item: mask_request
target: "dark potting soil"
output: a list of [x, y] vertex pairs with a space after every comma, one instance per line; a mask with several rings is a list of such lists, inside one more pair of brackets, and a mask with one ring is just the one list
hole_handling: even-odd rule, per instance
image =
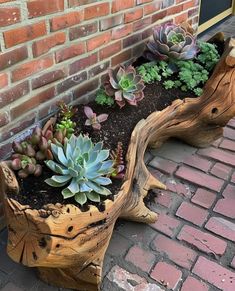
[[[191, 93], [183, 92], [179, 89], [165, 90], [160, 83], [155, 83], [153, 84], [147, 85], [144, 91], [145, 95], [144, 99], [138, 103], [138, 106], [133, 106], [127, 105], [121, 109], [116, 105], [112, 107], [104, 107], [97, 104], [95, 102], [89, 103], [89, 105], [97, 115], [103, 113], [109, 114], [108, 120], [102, 123], [101, 131], [94, 131], [92, 127], [84, 126], [86, 118], [83, 105], [76, 106], [78, 110], [73, 119], [77, 125], [76, 134], [83, 133], [88, 133], [93, 142], [103, 141], [105, 148], [114, 150], [116, 147], [118, 142], [122, 142], [123, 146], [123, 153], [125, 157], [132, 132], [135, 126], [141, 119], [146, 118], [153, 112], [162, 110], [171, 104], [175, 99], [183, 99], [186, 97], [194, 97]], [[45, 205], [52, 203], [71, 204], [76, 204], [75, 200], [72, 198], [64, 200], [62, 194], [60, 193], [63, 188], [55, 188], [51, 187], [44, 182], [45, 179], [50, 177], [54, 174], [45, 166], [43, 166], [44, 170], [42, 176], [38, 177], [31, 176], [28, 178], [23, 180], [18, 178], [20, 189], [20, 193], [17, 195], [9, 195], [10, 197], [15, 199], [24, 205], [28, 205], [35, 209], [41, 209]], [[122, 184], [122, 181], [117, 179], [113, 179], [113, 183], [108, 187], [113, 194], [108, 197], [104, 197], [104, 199], [113, 199], [115, 194], [117, 194]], [[104, 211], [103, 202], [97, 203], [89, 203], [97, 206], [100, 211]], [[81, 208], [78, 203], [77, 205], [84, 211], [89, 209], [88, 203]]]

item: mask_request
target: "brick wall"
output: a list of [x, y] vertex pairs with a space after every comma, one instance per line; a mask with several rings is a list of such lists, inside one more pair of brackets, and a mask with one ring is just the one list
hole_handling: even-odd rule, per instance
[[[115, 66], [120, 63], [130, 61], [139, 56], [144, 48], [144, 44], [151, 34], [154, 26], [160, 23], [168, 21], [179, 23], [189, 19], [193, 25], [197, 26], [198, 16], [198, 0], [108, 0], [104, 1], [92, 0], [0, 0], [0, 160], [5, 158], [9, 152], [12, 139], [20, 136], [38, 122], [54, 112], [58, 101], [62, 99], [68, 102], [78, 102], [85, 98], [92, 98], [95, 92], [102, 82], [102, 77], [109, 66]], [[2, 212], [0, 204], [0, 217]]]

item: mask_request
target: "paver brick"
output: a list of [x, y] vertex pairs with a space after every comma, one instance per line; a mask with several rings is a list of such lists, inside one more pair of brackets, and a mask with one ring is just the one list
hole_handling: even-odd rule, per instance
[[156, 157], [148, 164], [151, 166], [165, 173], [169, 174], [173, 174], [177, 168], [178, 166], [178, 164], [172, 161], [165, 159], [157, 157]]
[[235, 184], [235, 171], [232, 175], [231, 180], [231, 182]]
[[136, 246], [131, 247], [126, 256], [125, 259], [141, 269], [146, 272], [149, 272], [153, 265], [154, 265], [155, 259], [155, 255], [150, 252], [143, 249], [135, 245]]
[[194, 184], [219, 192], [221, 189], [224, 183], [224, 181], [215, 177], [209, 175], [197, 170], [184, 166], [182, 166], [177, 170], [175, 175], [178, 177], [188, 181]]
[[107, 250], [107, 253], [112, 256], [118, 256], [125, 255], [125, 254], [127, 251], [132, 245], [131, 241], [120, 235], [119, 233], [115, 232], [114, 232], [111, 239], [109, 246]]
[[20, 288], [16, 285], [11, 282], [7, 283], [2, 289], [1, 287], [1, 291], [24, 291], [24, 289]]
[[234, 141], [227, 139], [223, 139], [223, 140], [219, 146], [221, 148], [226, 149], [231, 151], [235, 151], [235, 141]]
[[232, 169], [232, 168], [228, 166], [221, 163], [216, 163], [213, 167], [211, 171], [210, 170], [211, 174], [212, 174], [224, 180], [227, 180], [229, 177], [231, 173]]
[[234, 291], [235, 289], [235, 273], [227, 269], [216, 263], [211, 261], [204, 257], [199, 257], [193, 269], [193, 273], [197, 275], [203, 279], [207, 281], [219, 289], [226, 291]]
[[168, 236], [173, 237], [176, 232], [181, 224], [180, 221], [167, 215], [168, 214], [160, 213], [158, 219], [154, 224], [151, 224], [150, 226], [159, 231], [163, 233]]
[[230, 184], [228, 184], [222, 194], [224, 196], [222, 197], [228, 198], [235, 199], [235, 186]]
[[235, 128], [235, 118], [234, 118], [230, 120], [227, 125], [231, 127]]
[[204, 189], [200, 188], [198, 188], [194, 196], [192, 197], [191, 202], [192, 202], [201, 206], [208, 209], [209, 208], [211, 207], [214, 202], [216, 198], [216, 194], [213, 193]]
[[155, 201], [156, 203], [168, 208], [170, 208], [172, 204], [173, 200], [173, 196], [172, 196], [173, 194], [171, 192], [167, 191], [160, 191], [162, 192], [155, 194], [158, 196], [155, 199]]
[[221, 239], [218, 238], [213, 235], [210, 234], [202, 231], [190, 226], [186, 225], [185, 225], [177, 237], [178, 239], [187, 243], [208, 254], [219, 255], [223, 255], [226, 249], [227, 245], [227, 243]]
[[235, 140], [235, 130], [234, 129], [229, 127], [225, 127], [224, 130], [223, 136], [232, 140]]
[[183, 284], [182, 287], [180, 291], [208, 291], [209, 289], [209, 287], [204, 283], [190, 276], [189, 275]]
[[172, 240], [162, 235], [158, 235], [154, 240], [153, 242], [153, 246], [155, 250], [166, 255], [172, 261], [176, 264], [187, 269], [190, 269], [197, 256], [197, 253], [189, 248], [182, 245], [182, 244]]
[[235, 257], [234, 255], [232, 262], [231, 263], [231, 267], [235, 269]]
[[193, 223], [194, 224], [200, 226], [202, 226], [205, 221], [206, 221], [208, 214], [208, 212], [204, 209], [198, 207], [194, 205], [187, 202], [183, 202], [178, 209], [176, 213], [177, 216], [182, 218]]
[[177, 285], [181, 279], [182, 275], [182, 272], [173, 266], [164, 262], [161, 262], [157, 263], [150, 275], [152, 278], [164, 286], [168, 288], [166, 289], [176, 290]]
[[220, 199], [216, 204], [213, 210], [216, 212], [233, 219], [235, 218], [235, 198], [227, 198], [223, 199]]
[[211, 168], [212, 164], [211, 162], [196, 155], [192, 155], [192, 156], [187, 157], [183, 162], [188, 165], [192, 167], [196, 168], [202, 171], [207, 172]]
[[211, 217], [205, 226], [205, 228], [216, 234], [221, 236], [225, 238], [235, 242], [235, 224], [223, 218], [217, 217]]
[[235, 166], [235, 156], [233, 153], [225, 151], [225, 150], [214, 148], [209, 147], [209, 148], [204, 149], [200, 149], [197, 153], [205, 157], [213, 159], [229, 165]]
[[177, 182], [174, 180], [169, 180], [166, 184], [167, 189], [171, 191], [180, 195], [182, 195], [186, 197], [191, 197], [191, 193], [190, 188], [186, 185], [179, 182]]

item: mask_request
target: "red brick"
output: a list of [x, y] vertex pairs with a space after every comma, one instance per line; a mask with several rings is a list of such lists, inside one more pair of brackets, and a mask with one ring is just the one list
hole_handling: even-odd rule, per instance
[[122, 1], [118, 0], [114, 0], [113, 2], [112, 0], [112, 13], [116, 13], [116, 12], [124, 10], [130, 8], [134, 7], [135, 3], [135, 1], [133, 0], [128, 0]]
[[224, 183], [224, 181], [215, 177], [213, 177], [204, 173], [200, 171], [189, 168], [190, 167], [181, 166], [177, 171], [175, 175], [178, 177], [188, 181], [194, 184], [205, 187], [212, 190], [217, 191], [219, 192], [221, 189]]
[[86, 51], [84, 42], [79, 42], [77, 43], [72, 44], [68, 47], [64, 47], [66, 48], [61, 49], [55, 53], [56, 64], [57, 63], [59, 63], [71, 58], [84, 54], [85, 52]]
[[99, 34], [99, 35], [92, 38], [88, 40], [87, 41], [87, 50], [90, 51], [94, 50], [99, 47], [109, 42], [111, 38], [111, 33], [109, 32], [104, 32], [106, 33]]
[[133, 264], [138, 267], [145, 272], [149, 272], [153, 265], [155, 260], [155, 255], [154, 255], [150, 252], [143, 249], [137, 246], [133, 246], [128, 252], [125, 258], [125, 259]]
[[226, 138], [233, 140], [235, 140], [235, 129], [233, 129], [229, 127], [225, 127], [224, 130], [223, 136]]
[[175, 180], [171, 180], [166, 183], [166, 185], [167, 189], [173, 192], [179, 194], [177, 195], [182, 195], [186, 197], [191, 197], [191, 193], [190, 188], [186, 185], [183, 184], [179, 182], [173, 181]]
[[235, 290], [235, 273], [223, 267], [216, 263], [211, 261], [206, 258], [202, 257], [199, 257], [193, 269], [193, 273], [194, 273], [219, 289], [228, 291], [232, 291]]
[[228, 184], [222, 194], [224, 196], [222, 197], [228, 198], [235, 199], [235, 186], [230, 184]]
[[231, 180], [232, 183], [235, 183], [235, 171], [232, 175]]
[[[5, 159], [9, 158], [11, 150], [11, 143], [7, 142], [9, 143], [3, 144], [1, 144], [0, 147], [0, 158], [1, 160], [5, 160]], [[1, 230], [1, 225], [0, 228]]]
[[10, 121], [9, 116], [9, 114], [6, 110], [5, 112], [1, 112], [0, 115], [0, 127], [1, 127], [7, 124], [8, 122], [9, 124], [9, 119]]
[[172, 161], [165, 159], [157, 157], [155, 157], [149, 164], [149, 166], [153, 167], [165, 173], [169, 174], [173, 174], [177, 168], [178, 166], [178, 164]]
[[109, 14], [109, 3], [103, 3], [95, 5], [88, 7], [87, 6], [84, 10], [84, 20], [88, 20], [90, 19], [99, 17], [104, 16]]
[[76, 100], [77, 102], [77, 99], [90, 93], [93, 91], [97, 90], [98, 86], [99, 88], [99, 83], [98, 78], [96, 79], [94, 79], [79, 87], [73, 90], [73, 100]]
[[150, 2], [154, 1], [152, 0], [136, 0], [136, 4], [139, 5]]
[[225, 219], [218, 217], [211, 217], [205, 226], [205, 228], [216, 234], [221, 236], [225, 238], [235, 242], [235, 224]]
[[8, 77], [7, 73], [0, 73], [0, 89], [1, 89], [7, 86], [8, 84]]
[[188, 13], [183, 13], [175, 17], [175, 22], [174, 20], [175, 24], [180, 24], [188, 20]]
[[208, 148], [206, 149], [202, 149], [198, 151], [199, 154], [206, 157], [216, 160], [229, 165], [235, 166], [235, 156], [234, 154], [220, 149], [214, 148]]
[[45, 38], [41, 40], [39, 40], [33, 43], [32, 48], [34, 57], [37, 57], [48, 52], [52, 48], [59, 45], [63, 44], [66, 40], [66, 36], [64, 32], [59, 32], [55, 34]]
[[182, 276], [182, 272], [171, 265], [165, 262], [161, 262], [157, 263], [150, 275], [152, 278], [162, 285], [166, 286], [168, 288], [166, 289], [176, 290], [176, 288]]
[[153, 14], [152, 17], [152, 23], [153, 23], [157, 22], [165, 17], [166, 17], [167, 14], [167, 10], [164, 10]]
[[69, 38], [70, 40], [79, 39], [83, 37], [85, 37], [93, 34], [97, 32], [98, 31], [98, 27], [97, 22], [93, 22], [95, 23], [91, 23], [84, 25], [83, 25], [76, 27], [70, 28], [69, 33]]
[[119, 54], [113, 57], [111, 61], [111, 66], [115, 66], [130, 60], [131, 58], [131, 49], [130, 49], [123, 51]]
[[235, 118], [234, 118], [230, 120], [227, 125], [231, 127], [235, 128]]
[[45, 15], [50, 14], [64, 10], [64, 0], [52, 0], [48, 1], [42, 0], [32, 0], [29, 2], [27, 2], [28, 13], [28, 17], [30, 18], [37, 17]]
[[53, 64], [53, 58], [49, 56], [49, 57], [44, 58], [39, 60], [34, 60], [27, 63], [22, 64], [12, 71], [12, 80], [13, 82], [21, 80], [25, 78], [43, 70], [44, 69], [51, 67]]
[[132, 25], [130, 24], [121, 26], [118, 27], [113, 29], [112, 32], [112, 39], [114, 40], [118, 39], [123, 38], [128, 35], [132, 33]]
[[198, 188], [195, 194], [191, 200], [192, 202], [201, 206], [208, 209], [209, 208], [210, 208], [216, 199], [216, 194], [213, 193], [204, 189], [200, 188]]
[[143, 14], [143, 9], [141, 8], [137, 9], [136, 7], [136, 9], [129, 11], [124, 14], [124, 19], [125, 23], [127, 23], [132, 22], [141, 18], [142, 18]]
[[96, 64], [98, 60], [98, 56], [97, 53], [95, 53], [93, 54], [88, 56], [74, 62], [75, 63], [70, 64], [69, 69], [69, 74], [71, 75], [77, 73], [77, 72], [82, 70], [92, 65]]
[[212, 164], [211, 162], [196, 155], [190, 155], [192, 156], [188, 156], [183, 162], [183, 163], [195, 168], [196, 168], [202, 171], [207, 172], [211, 168]]
[[185, 281], [182, 286], [181, 291], [208, 291], [209, 289], [209, 287], [204, 283], [190, 276], [189, 275]]
[[41, 36], [46, 35], [46, 26], [45, 21], [17, 28], [3, 32], [6, 48], [7, 48], [32, 40]]
[[112, 56], [121, 51], [122, 46], [121, 41], [117, 41], [117, 42], [111, 44], [100, 50], [99, 54], [100, 58], [100, 60], [103, 60]]
[[177, 5], [179, 6], [174, 6], [170, 8], [167, 9], [167, 15], [171, 16], [175, 14], [177, 14], [183, 11], [183, 5]]
[[100, 64], [99, 64], [88, 71], [88, 74], [89, 78], [92, 78], [100, 74], [101, 73], [108, 71], [106, 70], [110, 67], [110, 63], [108, 60], [107, 62]]
[[161, 6], [160, 3], [150, 3], [152, 4], [145, 5], [144, 8], [144, 15], [148, 15], [154, 13], [159, 10], [160, 10]]
[[186, 10], [190, 8], [195, 7], [195, 0], [192, 0], [183, 4], [183, 10]]
[[196, 225], [201, 226], [202, 226], [205, 221], [206, 221], [208, 214], [208, 212], [204, 209], [198, 207], [194, 205], [187, 202], [183, 202], [178, 209], [176, 213], [176, 215], [186, 220], [191, 222]]
[[7, 52], [5, 53], [1, 53], [0, 56], [0, 70], [2, 70], [4, 69], [12, 66], [19, 62], [20, 62], [28, 58], [28, 51], [26, 46], [24, 46]]
[[135, 34], [128, 37], [123, 40], [123, 48], [128, 48], [126, 47], [132, 46], [132, 48], [134, 44], [139, 43], [142, 39], [142, 33], [137, 33], [139, 34]]
[[36, 89], [44, 86], [56, 81], [65, 77], [66, 77], [66, 74], [65, 69], [57, 69], [59, 70], [54, 70], [50, 72], [45, 73], [40, 76], [33, 79], [32, 82], [32, 89]]
[[235, 196], [232, 198], [227, 198], [218, 200], [218, 201], [215, 206], [213, 210], [214, 211], [230, 218], [233, 219], [235, 218]]
[[215, 147], [219, 147], [220, 143], [221, 143], [223, 138], [220, 138], [218, 139], [211, 144]]
[[0, 8], [0, 27], [8, 26], [9, 25], [14, 24], [20, 21], [21, 17], [20, 10], [18, 7], [11, 7], [7, 6], [9, 7], [4, 7]]
[[100, 20], [100, 30], [103, 31], [114, 27], [119, 25], [123, 24], [123, 15], [121, 14], [117, 15], [107, 18], [103, 19]]
[[214, 175], [224, 180], [228, 180], [230, 176], [232, 169], [232, 168], [228, 166], [221, 163], [216, 163], [213, 167], [211, 171], [210, 172]]
[[5, 105], [9, 104], [25, 95], [28, 93], [29, 93], [29, 86], [28, 81], [24, 81], [24, 82], [17, 85], [13, 87], [12, 87], [6, 91], [0, 93], [0, 108], [3, 108]]
[[231, 263], [231, 267], [235, 269], [235, 257], [234, 255], [232, 262]]
[[181, 230], [178, 236], [176, 237], [181, 241], [183, 241], [191, 245], [197, 249], [207, 254], [211, 254], [215, 256], [218, 255], [220, 256], [224, 254], [227, 246], [226, 242], [208, 233], [202, 231], [190, 226], [186, 225], [185, 225]]
[[226, 149], [231, 151], [235, 151], [235, 141], [234, 141], [227, 139], [223, 139], [220, 145], [218, 146], [221, 148]]
[[156, 239], [153, 241], [153, 245], [156, 251], [163, 253], [172, 261], [176, 264], [184, 268], [189, 269], [191, 268], [198, 254], [194, 251], [173, 240], [161, 235], [158, 235]]
[[150, 225], [150, 226], [166, 235], [170, 237], [173, 237], [178, 230], [180, 225], [181, 225], [180, 221], [174, 218], [173, 218], [166, 214], [162, 213], [160, 213], [156, 222]]
[[81, 72], [83, 73], [76, 74], [76, 75], [66, 79], [61, 82], [57, 85], [57, 91], [59, 94], [65, 92], [75, 86], [77, 86], [83, 82], [87, 80], [87, 73], [85, 72]]
[[80, 12], [72, 12], [59, 16], [55, 17], [50, 20], [50, 23], [51, 31], [55, 31], [67, 28], [80, 23], [83, 19], [83, 14]]
[[156, 196], [155, 201], [156, 203], [161, 205], [167, 208], [170, 208], [173, 202], [173, 197], [174, 197], [171, 192], [167, 191], [161, 191], [159, 194], [158, 192], [156, 193], [157, 197]]
[[143, 18], [133, 23], [133, 30], [134, 32], [140, 30], [145, 29], [143, 28], [148, 27], [151, 23], [151, 17], [146, 17], [148, 18]]

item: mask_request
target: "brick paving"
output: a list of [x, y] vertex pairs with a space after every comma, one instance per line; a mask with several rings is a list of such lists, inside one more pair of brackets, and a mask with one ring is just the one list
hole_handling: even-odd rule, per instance
[[[235, 285], [235, 140], [235, 118], [225, 128], [224, 137], [215, 142], [211, 147], [204, 149], [198, 149], [187, 145], [175, 140], [168, 141], [161, 149], [148, 152], [146, 157], [151, 173], [167, 185], [168, 191], [155, 190], [146, 204], [160, 215], [157, 222], [151, 225], [138, 224], [133, 222], [118, 221], [104, 262], [102, 291], [161, 291], [165, 290], [198, 291], [235, 291]], [[22, 291], [65, 290], [49, 286], [38, 280], [34, 270], [14, 263], [7, 257], [6, 250], [7, 230], [0, 232], [0, 291]], [[222, 25], [222, 29], [228, 34], [235, 30], [235, 17], [231, 17]]]

